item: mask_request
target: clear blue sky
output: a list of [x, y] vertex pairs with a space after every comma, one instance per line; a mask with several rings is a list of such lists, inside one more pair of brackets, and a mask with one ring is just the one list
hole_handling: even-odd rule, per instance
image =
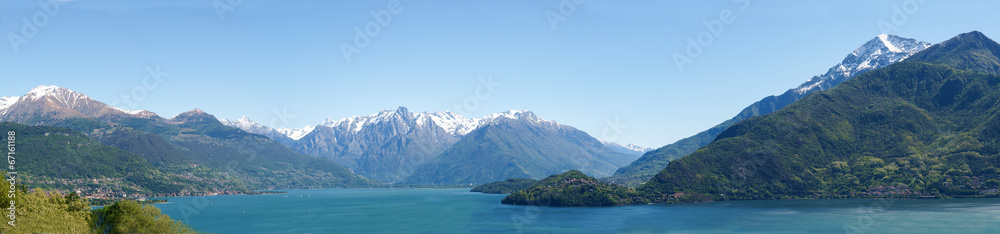
[[[731, 1], [583, 1], [552, 29], [545, 12], [559, 13], [562, 0], [446, 1], [401, 0], [401, 9], [349, 63], [340, 49], [343, 42], [354, 44], [355, 29], [377, 21], [369, 12], [387, 10], [389, 1], [246, 1], [234, 6], [213, 5], [213, 0], [187, 1], [161, 0], [129, 1], [78, 0], [62, 2], [57, 11], [46, 12], [37, 1], [1, 0], [0, 5], [0, 31], [6, 40], [0, 44], [0, 96], [18, 96], [39, 85], [57, 85], [81, 92], [109, 104], [139, 88], [146, 96], [131, 109], [147, 109], [168, 118], [196, 107], [222, 118], [236, 119], [244, 115], [273, 127], [298, 127], [317, 124], [326, 119], [370, 114], [404, 105], [412, 111], [452, 110], [473, 118], [510, 109], [530, 109], [543, 118], [574, 126], [600, 139], [658, 147], [701, 131], [730, 118], [761, 97], [780, 93], [826, 71], [857, 47], [880, 33], [879, 20], [896, 27], [890, 33], [936, 43], [966, 31], [979, 30], [995, 39], [1000, 38], [1000, 3], [993, 1], [795, 1], [751, 1], [746, 9]], [[688, 40], [707, 30], [702, 21], [717, 19], [728, 8], [734, 18], [681, 73], [674, 62], [674, 52], [684, 53]], [[479, 77], [489, 75], [502, 84], [481, 100], [475, 97]], [[148, 67], [158, 66], [166, 76], [150, 90], [141, 86]], [[11, 35], [24, 36], [25, 19], [44, 24], [25, 42], [11, 43]], [[480, 101], [476, 109], [454, 109], [469, 98]], [[607, 126], [616, 120], [626, 126], [618, 133]], [[287, 119], [276, 118], [275, 111], [287, 113]]]

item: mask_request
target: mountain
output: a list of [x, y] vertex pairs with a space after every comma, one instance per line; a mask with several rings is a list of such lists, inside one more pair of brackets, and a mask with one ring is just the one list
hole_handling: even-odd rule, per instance
[[830, 68], [825, 74], [813, 77], [798, 87], [787, 91], [780, 95], [767, 97], [747, 107], [736, 116], [731, 119], [693, 136], [678, 141], [647, 153], [631, 164], [616, 171], [614, 176], [604, 180], [631, 186], [647, 180], [667, 166], [670, 161], [686, 156], [715, 140], [718, 135], [726, 129], [736, 123], [749, 118], [774, 112], [816, 91], [829, 89], [858, 75], [887, 66], [905, 59], [929, 47], [930, 43], [892, 35], [883, 34], [878, 36], [862, 45], [844, 58], [842, 62]]
[[637, 157], [641, 156], [647, 152], [654, 150], [653, 148], [644, 147], [633, 144], [629, 144], [623, 145], [613, 142], [608, 142], [602, 141], [603, 144], [608, 148], [616, 152], [622, 153], [624, 154], [633, 155]]
[[292, 146], [297, 151], [310, 155], [329, 159], [346, 166], [360, 174], [387, 183], [398, 182], [413, 172], [416, 168], [433, 159], [456, 142], [476, 124], [450, 112], [424, 113], [414, 113], [403, 107], [393, 110], [385, 110], [373, 115], [347, 118], [336, 120], [328, 119], [297, 140]]
[[911, 57], [910, 61], [916, 61], [941, 64], [964, 70], [995, 75], [1000, 74], [1000, 62], [996, 55], [1000, 53], [1000, 46], [980, 32], [974, 30], [973, 32], [962, 34], [950, 40], [934, 45], [934, 49], [924, 53], [919, 53]]
[[3, 121], [37, 124], [44, 124], [48, 121], [54, 121], [71, 118], [95, 118], [105, 120], [127, 118], [151, 118], [157, 116], [151, 112], [145, 111], [126, 111], [94, 100], [83, 94], [64, 88], [53, 86], [40, 86], [33, 89], [28, 93], [20, 97], [10, 97], [0, 98], [0, 117]]
[[624, 202], [611, 204], [680, 203], [725, 200], [826, 198], [913, 198], [1000, 197], [1000, 103], [1000, 66], [993, 66], [1000, 56], [1000, 45], [978, 32], [969, 32], [935, 45], [901, 62], [860, 75], [829, 90], [815, 92], [781, 110], [742, 121], [723, 131], [716, 140], [688, 156], [674, 161], [652, 179], [636, 189], [636, 194], [620, 189], [607, 189], [607, 184], [589, 183], [594, 189], [573, 189], [578, 187], [560, 185], [540, 186], [514, 193], [503, 201], [509, 204], [550, 205], [553, 197], [568, 198], [573, 206], [604, 206], [610, 196]]
[[712, 200], [733, 199], [827, 198], [848, 197], [973, 197], [994, 196], [1000, 177], [1000, 86], [999, 45], [979, 32], [969, 32], [933, 46], [899, 63], [863, 74], [832, 89], [815, 93], [779, 111], [740, 122], [721, 133], [715, 141], [688, 156], [674, 161], [639, 189], [655, 198], [677, 193], [699, 194]]
[[[303, 134], [294, 131], [282, 129], [275, 129], [262, 125], [251, 120], [248, 117], [245, 116], [235, 121], [224, 119], [218, 120], [224, 125], [241, 129], [249, 133], [263, 135], [282, 144], [289, 145], [294, 143], [294, 141], [299, 139]], [[311, 130], [311, 125], [306, 128]]]
[[248, 133], [236, 128], [225, 126], [213, 116], [198, 109], [183, 113], [167, 120], [149, 111], [127, 111], [110, 106], [68, 89], [54, 86], [41, 86], [18, 98], [4, 98], [4, 108], [0, 110], [0, 121], [15, 122], [36, 126], [53, 126], [64, 127], [81, 132], [105, 145], [112, 146], [143, 158], [157, 169], [165, 173], [184, 176], [194, 181], [212, 181], [218, 186], [207, 191], [215, 191], [284, 188], [371, 186], [373, 182], [350, 172], [345, 168], [333, 162], [300, 154], [279, 143], [260, 135]]
[[635, 157], [620, 153], [605, 147], [604, 143], [575, 128], [539, 118], [530, 111], [511, 111], [487, 116], [479, 121], [480, 126], [465, 136], [446, 151], [432, 161], [422, 166], [400, 183], [409, 184], [474, 184], [485, 183], [512, 178], [542, 178], [549, 175], [571, 170], [579, 170], [598, 175], [610, 175], [615, 169], [632, 161]]
[[[472, 132], [486, 126], [507, 124], [506, 119], [522, 119], [533, 124], [561, 126], [557, 123], [539, 118], [529, 111], [511, 111], [492, 114], [479, 119], [469, 119], [448, 111], [415, 113], [403, 107], [393, 110], [385, 110], [373, 115], [352, 117], [337, 120], [329, 119], [316, 126], [302, 129], [272, 129], [256, 123], [246, 118], [235, 121], [223, 120], [223, 124], [270, 137], [291, 147], [298, 152], [323, 158], [328, 158], [351, 169], [357, 173], [387, 183], [397, 183], [411, 175], [420, 167], [431, 162], [450, 149]], [[634, 145], [622, 146], [615, 143], [602, 143], [604, 146], [587, 146], [591, 148], [599, 148], [600, 154], [613, 153], [612, 165], [624, 165], [639, 156], [646, 149]], [[520, 134], [532, 134], [536, 127], [518, 129], [524, 132], [514, 132], [508, 137], [520, 137]], [[607, 170], [607, 164], [598, 163], [600, 170]], [[578, 169], [592, 171], [593, 168], [558, 168], [560, 169]], [[493, 176], [476, 181], [490, 182]], [[459, 160], [451, 163], [472, 163]], [[537, 179], [545, 175], [535, 175]], [[546, 171], [557, 171], [553, 168]], [[589, 166], [581, 162], [581, 166]]]

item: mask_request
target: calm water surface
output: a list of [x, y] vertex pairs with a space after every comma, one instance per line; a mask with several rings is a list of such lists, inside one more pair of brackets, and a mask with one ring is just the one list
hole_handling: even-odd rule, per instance
[[220, 233], [461, 233], [502, 232], [551, 233], [603, 233], [730, 232], [895, 233], [1000, 233], [1000, 199], [910, 200], [814, 200], [721, 202], [673, 205], [647, 205], [603, 208], [564, 208], [499, 205], [504, 195], [472, 193], [465, 189], [319, 189], [315, 190], [289, 190], [287, 194], [240, 196], [168, 197], [169, 203], [155, 205], [173, 218], [184, 221], [200, 231]]

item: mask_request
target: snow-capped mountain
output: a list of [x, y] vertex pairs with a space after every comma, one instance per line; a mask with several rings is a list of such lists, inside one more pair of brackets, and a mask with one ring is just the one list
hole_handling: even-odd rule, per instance
[[285, 129], [274, 129], [255, 122], [245, 116], [244, 116], [234, 121], [223, 118], [219, 120], [222, 124], [232, 127], [236, 127], [250, 133], [263, 135], [269, 138], [286, 145], [293, 143], [298, 138], [292, 138], [288, 135], [296, 136], [296, 134], [289, 134], [281, 130]]
[[293, 140], [298, 140], [305, 136], [307, 134], [311, 132], [315, 129], [315, 126], [309, 125], [305, 127], [300, 129], [294, 129], [284, 128], [274, 129], [278, 132], [292, 139]]
[[737, 116], [740, 120], [754, 116], [773, 112], [815, 91], [829, 89], [860, 74], [887, 66], [903, 60], [931, 46], [931, 43], [919, 41], [894, 35], [882, 34], [868, 41], [848, 55], [839, 63], [830, 68], [826, 73], [813, 77], [796, 88], [791, 89], [780, 95], [767, 97], [746, 108]]
[[924, 42], [913, 39], [900, 37], [895, 35], [882, 34], [867, 42], [847, 56], [842, 62], [829, 69], [825, 74], [818, 76], [812, 78], [794, 90], [796, 94], [804, 95], [817, 90], [825, 90], [837, 85], [856, 75], [869, 71], [884, 67], [903, 60], [914, 54], [931, 46], [932, 44], [928, 42]]
[[0, 97], [0, 116], [1, 116], [6, 113], [7, 109], [14, 104], [20, 99], [20, 97], [16, 97], [12, 96], [13, 97]]
[[[459, 140], [475, 123], [455, 114], [448, 112], [424, 113], [414, 113], [403, 107], [393, 110], [385, 110], [373, 115], [352, 117], [338, 120], [328, 119], [303, 135], [290, 146], [297, 151], [310, 155], [327, 158], [346, 166], [358, 173], [383, 182], [395, 182], [404, 178], [421, 165], [432, 159]], [[308, 128], [283, 131], [289, 137], [307, 132]]]
[[[466, 118], [460, 115], [448, 111], [415, 113], [410, 113], [415, 122], [419, 127], [430, 126], [436, 126], [448, 133], [457, 136], [463, 136], [482, 125], [487, 124], [494, 124], [499, 121], [506, 119], [518, 120], [523, 119], [538, 123], [542, 123], [550, 125], [559, 125], [554, 121], [544, 120], [534, 115], [531, 111], [523, 110], [510, 110], [510, 111], [491, 114], [479, 119]], [[384, 110], [376, 114], [367, 116], [358, 116], [336, 120], [328, 119], [319, 125], [355, 133], [359, 132], [366, 127], [375, 125], [386, 122], [393, 118], [401, 118], [406, 114], [401, 115], [397, 110]], [[305, 132], [314, 127], [308, 127], [303, 129], [287, 130], [288, 134]], [[399, 108], [405, 110], [404, 106]]]
[[120, 109], [92, 99], [86, 95], [69, 89], [55, 86], [39, 86], [20, 97], [8, 97], [0, 98], [0, 120], [15, 122], [30, 122], [32, 118], [43, 119], [85, 118], [92, 117], [100, 119], [112, 119], [128, 117], [151, 118], [157, 117], [154, 113], [147, 111], [131, 111]]
[[624, 153], [629, 155], [640, 156], [647, 152], [656, 149], [654, 148], [643, 147], [633, 144], [629, 144], [623, 145], [613, 142], [604, 141], [600, 141], [607, 147], [614, 150], [618, 152]]
[[[384, 110], [372, 115], [336, 119], [328, 119], [317, 125], [298, 129], [273, 129], [254, 122], [245, 117], [234, 121], [222, 120], [223, 124], [242, 129], [248, 132], [264, 135], [289, 146], [299, 152], [314, 156], [328, 158], [348, 167], [358, 173], [380, 181], [390, 183], [399, 181], [408, 176], [416, 169], [432, 160], [470, 133], [485, 126], [524, 124], [536, 128], [554, 130], [561, 128], [572, 128], [553, 121], [540, 118], [530, 111], [524, 110], [514, 110], [492, 114], [479, 118], [467, 118], [448, 111], [415, 113], [401, 107], [394, 110]], [[630, 156], [629, 161], [642, 154], [635, 152], [642, 147], [607, 146], [611, 151]], [[610, 160], [617, 164], [621, 160]]]
[[433, 160], [422, 166], [400, 183], [407, 184], [471, 184], [491, 182], [513, 178], [533, 178], [538, 179], [570, 170], [579, 170], [587, 174], [599, 177], [608, 176], [620, 167], [626, 165], [635, 159], [640, 155], [624, 153], [610, 147], [586, 133], [575, 128], [539, 118], [529, 111], [510, 111], [487, 116], [479, 120], [479, 127], [466, 135], [458, 142]]

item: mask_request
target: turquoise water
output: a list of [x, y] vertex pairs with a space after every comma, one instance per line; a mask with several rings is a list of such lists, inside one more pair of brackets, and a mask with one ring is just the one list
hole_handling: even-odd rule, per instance
[[319, 189], [315, 190], [289, 190], [287, 194], [241, 196], [169, 197], [169, 203], [155, 205], [173, 218], [184, 221], [198, 230], [217, 233], [451, 233], [507, 232], [546, 233], [598, 233], [733, 232], [890, 233], [1000, 233], [1000, 199], [910, 200], [817, 200], [745, 201], [671, 205], [648, 205], [601, 208], [566, 208], [499, 205], [504, 195], [471, 193], [464, 189]]

